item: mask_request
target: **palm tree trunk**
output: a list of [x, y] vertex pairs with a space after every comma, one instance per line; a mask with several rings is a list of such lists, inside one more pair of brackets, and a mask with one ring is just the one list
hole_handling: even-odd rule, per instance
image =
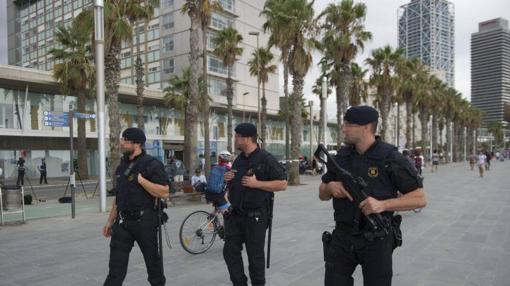
[[440, 153], [444, 153], [443, 150], [444, 152], [443, 146], [444, 148], [443, 140], [443, 136], [444, 124], [441, 122], [439, 125], [439, 148], [438, 148]]
[[231, 77], [231, 67], [227, 67], [227, 71], [228, 75], [226, 82], [227, 86], [226, 96], [227, 95], [227, 130], [229, 130], [228, 134], [227, 132], [227, 137], [228, 143], [227, 145], [228, 151], [232, 153], [232, 134], [231, 130], [233, 129], [233, 125], [232, 121], [233, 117], [232, 103], [233, 99], [233, 88], [232, 90], [233, 81]]
[[[186, 108], [186, 113], [189, 123], [189, 128], [185, 129], [184, 163], [188, 170], [193, 170], [198, 166], [197, 162], [196, 149], [198, 138], [197, 128], [198, 116], [198, 110], [197, 108], [199, 100], [199, 76], [200, 72], [199, 59], [200, 55], [199, 44], [199, 34], [198, 29], [200, 26], [198, 15], [190, 15], [191, 22], [190, 33], [190, 65], [191, 69], [190, 82], [190, 97], [188, 106]], [[185, 139], [189, 137], [189, 141]]]
[[[119, 139], [121, 131], [120, 117], [118, 99], [118, 91], [120, 79], [120, 63], [117, 57], [120, 51], [120, 47], [112, 47], [105, 57], [105, 81], [108, 94], [107, 98], [109, 123], [109, 152], [110, 174], [111, 178], [115, 178], [115, 172], [116, 168], [119, 164], [120, 155], [119, 148]], [[114, 188], [116, 187], [116, 180], [112, 180]]]
[[433, 114], [432, 119], [432, 146], [433, 150], [437, 150], [438, 148], [437, 144], [438, 138], [437, 134], [438, 126], [438, 114]]
[[412, 110], [412, 104], [410, 101], [410, 99], [406, 99], [405, 103], [406, 113], [406, 128], [405, 133], [406, 139], [405, 148], [408, 149], [411, 147], [412, 141], [412, 127], [413, 129], [412, 122], [413, 115]]
[[284, 83], [284, 94], [287, 106], [287, 110], [285, 112], [285, 157], [287, 161], [290, 157], [290, 147], [289, 149], [290, 143], [290, 121], [291, 119], [289, 115], [290, 105], [290, 101], [288, 89], [289, 69], [287, 59], [286, 57], [283, 57], [283, 61]]
[[336, 103], [337, 115], [336, 113], [337, 121], [337, 134], [336, 139], [337, 149], [340, 149], [342, 142], [343, 144], [343, 139], [342, 126], [344, 110], [343, 109], [343, 105], [342, 101], [343, 101], [342, 93], [342, 89], [341, 87], [337, 85], [335, 89], [336, 89]]
[[[202, 75], [203, 83], [205, 86], [203, 89], [202, 102], [203, 100], [203, 108], [202, 113], [204, 128], [204, 148], [205, 166], [204, 168], [205, 176], [208, 177], [211, 163], [210, 162], [211, 158], [210, 153], [211, 153], [210, 144], [210, 125], [209, 118], [210, 106], [208, 94], [208, 90], [207, 59], [207, 26], [202, 26], [202, 38], [203, 60]], [[231, 133], [231, 129], [227, 129], [227, 133]], [[233, 151], [229, 149], [229, 153]]]
[[416, 136], [415, 132], [416, 128], [416, 117], [414, 113], [413, 112], [412, 119], [412, 148], [415, 149], [416, 147]]
[[[80, 177], [83, 179], [88, 179], [88, 158], [86, 142], [86, 119], [77, 119], [78, 125], [78, 138], [77, 142], [78, 156], [78, 165]], [[85, 113], [86, 103], [86, 95], [87, 95], [86, 91], [76, 91], [78, 95], [77, 111], [81, 113]]]
[[293, 90], [291, 102], [292, 104], [291, 112], [292, 116], [291, 133], [291, 150], [292, 162], [291, 167], [289, 171], [289, 179], [288, 183], [291, 185], [300, 185], [299, 168], [299, 157], [301, 154], [300, 149], [301, 145], [302, 127], [301, 106], [301, 101], [303, 89], [304, 81], [303, 77], [295, 75], [293, 75]]
[[421, 126], [421, 151], [422, 155], [424, 155], [426, 148], [426, 144], [428, 129], [428, 120], [429, 114], [422, 110], [419, 115], [420, 122]]
[[267, 102], [265, 90], [265, 82], [261, 81], [262, 86], [262, 90], [261, 107], [262, 108], [261, 113], [262, 111], [261, 118], [261, 129], [262, 147], [264, 150], [266, 147], [266, 139], [267, 119]]
[[144, 130], [144, 107], [143, 103], [144, 99], [143, 97], [144, 89], [144, 70], [142, 61], [140, 57], [140, 42], [138, 30], [138, 26], [135, 24], [136, 38], [136, 50], [137, 56], [135, 66], [136, 82], [137, 104], [136, 106], [137, 110], [137, 126], [143, 130]]
[[450, 155], [451, 149], [450, 151], [451, 141], [451, 130], [450, 121], [448, 120], [446, 120], [446, 146], [447, 144], [446, 148], [445, 157], [447, 162], [450, 162]]
[[384, 94], [380, 104], [380, 110], [382, 123], [380, 135], [382, 139], [384, 142], [388, 142], [388, 128], [389, 114], [391, 107], [391, 91], [387, 90], [383, 90]]

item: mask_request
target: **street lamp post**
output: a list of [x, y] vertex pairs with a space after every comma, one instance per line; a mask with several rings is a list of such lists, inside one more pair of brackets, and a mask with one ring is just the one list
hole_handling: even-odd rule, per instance
[[310, 155], [309, 159], [311, 163], [313, 159], [313, 101], [310, 100], [309, 102], [310, 112], [310, 134], [309, 132], [310, 138]]
[[[258, 115], [257, 121], [257, 125], [258, 133], [260, 136], [261, 127], [261, 123], [260, 104], [260, 71], [259, 62], [257, 62], [257, 117]], [[249, 35], [254, 36], [256, 36], [257, 41], [256, 44], [256, 48], [258, 51], [259, 47], [259, 34], [261, 34], [257, 31], [256, 31], [249, 32]]]
[[246, 107], [245, 102], [245, 96], [249, 94], [249, 92], [245, 92], [241, 95], [243, 95], [243, 107], [242, 112], [243, 122], [245, 122], [245, 111]]
[[98, 120], [97, 124], [98, 126], [98, 138], [99, 160], [99, 176], [100, 198], [100, 212], [106, 212], [106, 157], [105, 134], [105, 106], [104, 83], [104, 0], [95, 0], [94, 16], [95, 28], [95, 49], [96, 71], [96, 86], [97, 108], [98, 112], [97, 116]]

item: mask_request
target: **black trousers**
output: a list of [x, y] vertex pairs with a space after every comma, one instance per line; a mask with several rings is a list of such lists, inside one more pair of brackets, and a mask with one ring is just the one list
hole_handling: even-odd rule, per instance
[[48, 184], [47, 181], [47, 175], [46, 171], [40, 171], [40, 183], [41, 185], [44, 179], [44, 183], [47, 184]]
[[243, 248], [243, 243], [245, 244], [249, 263], [249, 274], [252, 285], [265, 285], [265, 255], [264, 250], [266, 229], [268, 224], [268, 213], [267, 209], [248, 210], [244, 215], [236, 211], [225, 217], [225, 242], [223, 252], [224, 258], [227, 265], [231, 280], [234, 286], [243, 286], [247, 285], [247, 278], [244, 272], [244, 267], [241, 253]]
[[140, 248], [144, 258], [147, 270], [149, 283], [153, 286], [158, 286], [165, 285], [166, 280], [163, 271], [161, 259], [158, 252], [157, 227], [157, 212], [154, 210], [146, 210], [143, 215], [139, 220], [125, 220], [119, 225], [119, 216], [112, 227], [112, 235], [110, 245], [110, 250], [109, 273], [104, 283], [104, 286], [121, 286], [126, 276], [130, 252], [136, 240]]
[[392, 279], [392, 264], [393, 242], [393, 235], [388, 235], [382, 240], [367, 241], [361, 234], [355, 234], [351, 231], [343, 230], [337, 228], [333, 233], [331, 243], [324, 245], [325, 259], [325, 275], [324, 286], [353, 286], [354, 282], [352, 275], [357, 265], [361, 265], [362, 269], [364, 286], [390, 286]]
[[17, 186], [24, 185], [24, 180], [25, 172], [23, 171], [18, 171], [17, 184], [16, 182]]

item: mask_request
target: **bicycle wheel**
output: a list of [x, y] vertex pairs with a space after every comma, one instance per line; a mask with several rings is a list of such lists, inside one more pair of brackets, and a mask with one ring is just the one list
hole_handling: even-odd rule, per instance
[[180, 242], [184, 250], [192, 254], [200, 254], [206, 252], [213, 244], [216, 237], [216, 228], [214, 218], [216, 216], [205, 211], [200, 210], [190, 213], [184, 220], [180, 227], [179, 236]]

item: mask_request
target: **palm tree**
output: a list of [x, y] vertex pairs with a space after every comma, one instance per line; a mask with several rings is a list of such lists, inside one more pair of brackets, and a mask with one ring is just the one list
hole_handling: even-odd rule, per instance
[[351, 65], [351, 73], [352, 71], [351, 77], [352, 81], [351, 82], [351, 87], [349, 93], [349, 101], [351, 106], [356, 106], [360, 105], [362, 101], [366, 103], [368, 96], [368, 83], [365, 77], [368, 70], [364, 69], [357, 64], [353, 62]]
[[381, 113], [382, 127], [380, 133], [383, 141], [387, 141], [388, 119], [389, 114], [392, 103], [395, 99], [395, 93], [398, 83], [398, 78], [396, 75], [396, 67], [401, 60], [403, 51], [400, 49], [395, 50], [390, 46], [388, 45], [384, 47], [376, 49], [372, 51], [372, 57], [366, 59], [367, 64], [372, 68], [372, 74], [370, 78], [370, 83], [375, 86], [376, 86], [377, 90], [375, 103]]
[[[187, 107], [190, 103], [191, 87], [191, 70], [188, 66], [182, 70], [181, 76], [172, 76], [169, 80], [169, 85], [163, 90], [165, 94], [164, 99], [167, 106], [175, 110], [184, 115], [184, 129], [190, 128], [190, 124], [188, 118], [188, 114], [186, 113]], [[203, 111], [206, 102], [200, 101], [197, 107], [199, 111]], [[206, 86], [203, 81], [200, 81], [199, 89], [201, 93]], [[207, 102], [209, 102], [212, 100], [209, 96]], [[190, 140], [185, 137], [185, 141]]]
[[404, 103], [406, 112], [406, 124], [405, 135], [406, 139], [405, 148], [409, 148], [414, 147], [412, 137], [412, 130], [414, 130], [413, 121], [414, 116], [413, 103], [417, 94], [420, 89], [424, 88], [424, 79], [428, 76], [428, 72], [426, 66], [422, 64], [418, 58], [408, 60], [402, 60], [397, 67], [397, 73], [400, 80], [398, 85], [398, 89], [397, 93], [399, 98], [401, 98]]
[[[207, 35], [209, 24], [210, 26], [213, 11], [223, 11], [221, 4], [217, 1], [204, 0], [200, 0], [199, 9], [199, 13], [200, 23], [202, 34], [202, 80], [207, 84]], [[210, 106], [208, 98], [208, 89], [206, 88], [202, 90], [202, 100], [200, 100], [204, 103], [204, 107], [202, 111], [202, 115], [204, 126], [204, 148], [205, 166], [210, 166], [210, 156], [211, 151], [210, 148], [210, 126], [209, 120]], [[209, 174], [209, 167], [205, 168], [204, 167], [205, 175], [207, 178]]]
[[191, 170], [195, 169], [197, 165], [196, 147], [198, 142], [197, 124], [198, 120], [198, 111], [197, 107], [199, 100], [199, 77], [200, 69], [198, 60], [200, 55], [199, 46], [199, 34], [198, 30], [201, 24], [200, 13], [200, 4], [199, 0], [187, 0], [181, 9], [181, 13], [189, 16], [191, 22], [190, 29], [190, 65], [191, 69], [190, 80], [190, 90], [189, 105], [186, 106], [186, 117], [189, 122], [189, 128], [185, 129], [184, 156], [184, 164]]
[[233, 91], [232, 68], [236, 61], [238, 56], [242, 55], [243, 49], [239, 47], [239, 45], [243, 39], [236, 29], [228, 27], [219, 31], [213, 41], [215, 45], [214, 54], [222, 59], [223, 64], [227, 67], [227, 77], [226, 81], [227, 87], [226, 92], [228, 113], [227, 130], [227, 141], [228, 139], [227, 148], [229, 152], [233, 152], [232, 143], [232, 123], [233, 115], [232, 111]]
[[341, 130], [343, 117], [348, 105], [347, 101], [351, 98], [348, 94], [351, 90], [352, 80], [351, 62], [364, 47], [364, 43], [372, 39], [372, 34], [365, 30], [366, 5], [362, 3], [354, 4], [353, 0], [343, 0], [338, 4], [329, 4], [323, 12], [318, 16], [318, 20], [324, 18], [324, 23], [320, 26], [323, 31], [323, 36], [319, 47], [322, 51], [324, 55], [321, 61], [331, 69], [330, 77], [336, 87], [337, 105], [337, 121], [338, 125], [337, 136], [337, 145], [339, 148], [343, 140]]
[[144, 107], [143, 103], [144, 99], [143, 95], [144, 89], [144, 69], [140, 49], [140, 35], [139, 26], [140, 22], [143, 22], [145, 31], [149, 20], [154, 16], [154, 9], [159, 6], [159, 0], [143, 0], [139, 1], [132, 1], [128, 3], [132, 6], [128, 9], [132, 12], [129, 15], [129, 21], [134, 24], [136, 36], [136, 59], [134, 68], [135, 68], [137, 103], [136, 105], [137, 109], [137, 126], [142, 129], [144, 129]]
[[277, 69], [277, 66], [271, 63], [274, 57], [269, 48], [263, 48], [263, 47], [255, 50], [252, 55], [252, 59], [248, 63], [250, 75], [257, 77], [259, 81], [258, 84], [262, 85], [261, 112], [261, 128], [262, 148], [265, 148], [266, 136], [267, 107], [267, 102], [265, 90], [265, 85], [268, 81], [269, 73], [275, 73]]
[[267, 0], [264, 5], [263, 11], [259, 14], [266, 18], [266, 21], [263, 25], [264, 32], [270, 32], [270, 35], [268, 43], [269, 48], [275, 46], [280, 49], [281, 53], [280, 61], [282, 62], [283, 67], [284, 87], [283, 85], [286, 110], [284, 114], [285, 126], [285, 157], [288, 161], [290, 157], [290, 148], [289, 150], [290, 142], [290, 113], [288, 112], [289, 100], [288, 81], [289, 83], [289, 63], [288, 63], [290, 51], [292, 46], [292, 40], [287, 28], [287, 20], [285, 16], [288, 10], [285, 0]]
[[495, 121], [490, 123], [489, 122], [488, 129], [489, 133], [493, 136], [494, 136], [495, 141], [495, 145], [496, 147], [500, 146], [501, 143], [504, 143], [504, 126], [502, 122], [500, 121]]
[[[85, 112], [87, 97], [93, 96], [93, 89], [95, 77], [95, 73], [93, 63], [94, 62], [91, 47], [91, 32], [94, 26], [88, 25], [81, 25], [79, 19], [73, 21], [69, 27], [62, 26], [58, 27], [55, 36], [57, 42], [63, 48], [53, 48], [49, 52], [59, 63], [55, 64], [53, 68], [53, 77], [59, 82], [62, 92], [66, 95], [77, 95], [77, 111], [81, 113]], [[77, 119], [78, 125], [78, 165], [80, 172], [81, 178], [88, 178], [88, 168], [85, 119]]]
[[296, 185], [300, 184], [298, 159], [301, 154], [300, 148], [301, 144], [302, 128], [302, 117], [297, 114], [301, 114], [303, 94], [304, 79], [312, 63], [312, 58], [311, 51], [313, 44], [311, 38], [311, 32], [314, 27], [314, 16], [313, 3], [306, 0], [286, 0], [285, 3], [287, 7], [284, 17], [288, 20], [288, 32], [291, 39], [292, 47], [288, 56], [289, 71], [293, 79], [293, 91], [289, 99], [289, 106], [291, 117], [291, 154], [292, 162], [288, 181], [290, 185]]

